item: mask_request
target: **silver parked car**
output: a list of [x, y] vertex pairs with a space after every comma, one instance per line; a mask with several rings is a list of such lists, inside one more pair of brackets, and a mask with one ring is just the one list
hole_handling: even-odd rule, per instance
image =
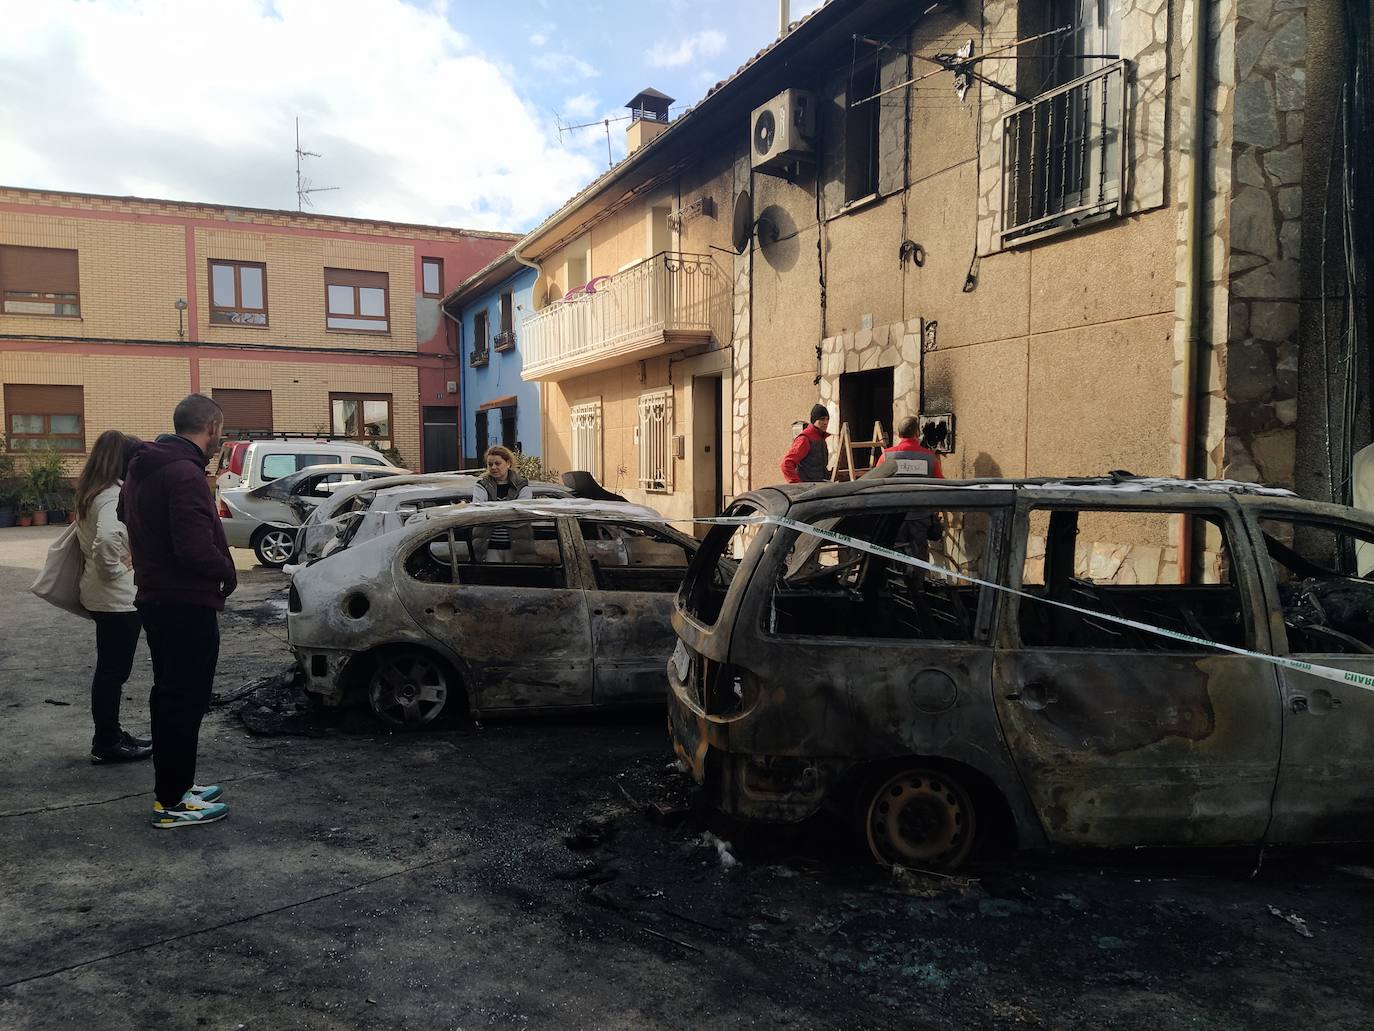
[[392, 467], [351, 464], [313, 465], [269, 481], [255, 488], [242, 487], [224, 488], [218, 491], [218, 510], [229, 546], [252, 549], [263, 566], [278, 568], [289, 560], [294, 548], [297, 529], [315, 507], [342, 487], [403, 472]]
[[658, 519], [651, 510], [627, 504], [568, 499], [465, 505], [421, 512], [400, 530], [371, 539], [295, 572], [289, 597], [289, 639], [310, 693], [329, 706], [364, 697], [381, 720], [407, 728], [428, 724], [454, 708], [478, 715], [665, 702], [665, 665], [675, 640], [670, 623], [673, 595], [698, 544], [694, 538], [644, 520]]
[[[416, 477], [394, 477], [360, 484], [348, 489], [345, 497], [316, 507], [297, 533], [297, 547], [293, 562], [307, 564], [379, 535], [402, 527], [416, 512], [440, 507], [470, 503], [476, 478], [468, 475], [447, 475], [415, 482]], [[561, 485], [535, 481], [531, 486], [535, 499], [571, 497], [573, 492]]]

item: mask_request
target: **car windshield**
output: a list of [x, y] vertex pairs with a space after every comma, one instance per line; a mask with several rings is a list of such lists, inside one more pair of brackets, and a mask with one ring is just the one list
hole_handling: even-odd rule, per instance
[[[713, 625], [718, 618], [724, 601], [747, 549], [757, 535], [771, 531], [771, 527], [756, 525], [716, 525], [708, 532], [689, 569], [679, 595], [679, 603], [687, 612], [704, 625]], [[741, 501], [730, 506], [724, 514], [728, 516], [745, 516], [762, 514], [756, 505]]]

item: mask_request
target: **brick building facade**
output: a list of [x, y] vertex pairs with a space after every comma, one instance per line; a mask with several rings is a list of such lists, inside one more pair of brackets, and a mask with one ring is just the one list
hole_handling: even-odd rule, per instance
[[13, 451], [50, 443], [69, 453], [74, 473], [95, 436], [111, 426], [146, 438], [169, 429], [171, 408], [189, 391], [209, 393], [225, 405], [230, 431], [327, 432], [394, 447], [407, 467], [440, 469], [457, 467], [458, 336], [438, 305], [445, 292], [510, 246], [510, 235], [308, 214], [141, 199], [0, 188], [0, 425]]

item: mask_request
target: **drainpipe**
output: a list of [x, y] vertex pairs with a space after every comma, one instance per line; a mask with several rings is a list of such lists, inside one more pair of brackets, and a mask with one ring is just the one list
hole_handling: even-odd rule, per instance
[[[1186, 85], [1188, 103], [1193, 113], [1191, 140], [1192, 158], [1188, 166], [1187, 197], [1188, 217], [1184, 230], [1184, 250], [1188, 254], [1189, 270], [1184, 292], [1183, 313], [1184, 320], [1181, 389], [1181, 425], [1177, 471], [1179, 478], [1187, 479], [1193, 476], [1193, 457], [1197, 419], [1196, 383], [1198, 358], [1202, 337], [1201, 316], [1203, 275], [1207, 236], [1203, 210], [1204, 182], [1208, 164], [1206, 158], [1205, 66], [1207, 55], [1207, 26], [1205, 0], [1190, 0], [1194, 30], [1188, 47], [1191, 53], [1191, 72]], [[1187, 582], [1192, 569], [1192, 521], [1186, 517], [1180, 520], [1178, 544], [1180, 582]]]
[[[540, 404], [540, 448], [542, 461], [547, 451], [548, 441], [550, 437], [548, 422], [546, 416], [545, 393], [542, 382], [539, 386]], [[511, 250], [511, 255], [522, 265], [535, 271], [536, 275], [535, 283], [531, 290], [531, 308], [535, 303], [535, 290], [543, 273], [540, 265], [525, 258], [520, 252], [520, 246], [518, 242]]]
[[460, 469], [465, 465], [466, 407], [467, 396], [462, 383], [463, 368], [462, 349], [463, 334], [461, 321], [453, 316], [446, 306], [441, 302], [440, 309], [442, 314], [454, 323], [457, 330], [457, 346], [456, 357], [458, 369], [456, 374], [459, 391], [459, 419], [458, 438], [459, 460]]

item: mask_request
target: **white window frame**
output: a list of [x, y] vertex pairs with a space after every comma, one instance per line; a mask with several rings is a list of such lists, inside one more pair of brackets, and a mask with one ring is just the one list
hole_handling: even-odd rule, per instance
[[673, 392], [670, 388], [640, 394], [638, 401], [638, 422], [636, 435], [639, 455], [639, 484], [642, 490], [652, 493], [671, 493], [673, 489], [674, 459], [673, 444]]
[[570, 407], [570, 457], [573, 469], [588, 471], [599, 483], [601, 480], [602, 426], [602, 406], [600, 398], [578, 401]]

